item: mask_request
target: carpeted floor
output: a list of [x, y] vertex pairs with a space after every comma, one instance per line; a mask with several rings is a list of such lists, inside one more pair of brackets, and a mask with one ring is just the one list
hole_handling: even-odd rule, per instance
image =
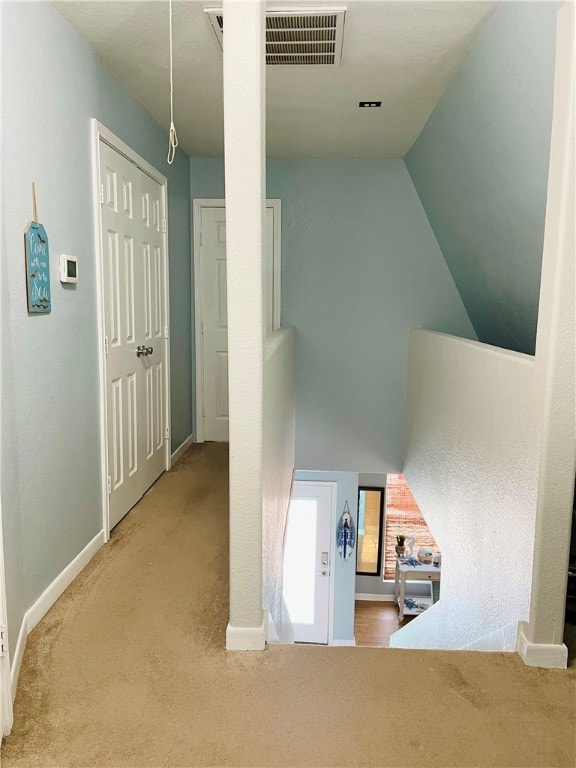
[[227, 447], [207, 444], [193, 449], [173, 471], [165, 475], [114, 532], [110, 540], [29, 637], [16, 700], [14, 731], [3, 745], [2, 768], [45, 766], [185, 767], [198, 766], [441, 766], [573, 768], [576, 761], [576, 670], [550, 671], [525, 668], [516, 655], [411, 651], [388, 649], [272, 646], [262, 653], [226, 653], [223, 648], [227, 614]]

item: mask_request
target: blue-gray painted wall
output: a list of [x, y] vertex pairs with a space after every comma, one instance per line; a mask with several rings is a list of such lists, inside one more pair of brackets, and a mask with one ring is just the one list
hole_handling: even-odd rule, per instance
[[534, 354], [537, 320], [551, 130], [555, 52], [556, 16], [560, 2], [502, 2], [482, 27], [472, 47], [405, 160], [408, 169], [480, 341], [530, 354]]
[[[102, 66], [71, 26], [47, 3], [36, 3], [2, 3], [2, 208], [1, 271], [2, 503], [10, 643], [13, 651], [24, 612], [102, 528], [99, 439], [98, 351], [93, 223], [90, 119], [94, 116], [168, 177], [171, 325], [172, 420], [174, 448], [192, 432], [190, 344], [191, 297], [189, 159], [180, 151], [173, 166], [166, 165], [167, 135]], [[23, 231], [32, 216], [31, 185], [36, 182], [39, 216], [48, 231], [51, 255], [52, 314], [32, 317], [27, 314], [24, 273]], [[79, 283], [66, 290], [58, 280], [58, 254], [71, 253], [79, 258]]]
[[[383, 473], [403, 471], [403, 422], [408, 332], [413, 325], [471, 338], [476, 336], [403, 161], [329, 160], [268, 160], [267, 197], [282, 200], [282, 324], [295, 327], [296, 466], [300, 469]], [[192, 198], [224, 197], [223, 161], [213, 159], [191, 159], [191, 194]]]

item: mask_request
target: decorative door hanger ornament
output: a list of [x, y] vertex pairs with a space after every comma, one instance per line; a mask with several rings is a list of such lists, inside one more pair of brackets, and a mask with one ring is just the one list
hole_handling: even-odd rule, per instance
[[44, 227], [38, 221], [35, 188], [34, 183], [32, 187], [33, 205], [33, 220], [28, 225], [24, 232], [28, 312], [33, 314], [40, 313], [49, 313], [51, 309], [49, 254], [48, 236]]
[[342, 515], [338, 523], [337, 530], [337, 550], [341, 557], [345, 560], [351, 557], [355, 547], [356, 537], [354, 522], [349, 509], [348, 501], [346, 501]]

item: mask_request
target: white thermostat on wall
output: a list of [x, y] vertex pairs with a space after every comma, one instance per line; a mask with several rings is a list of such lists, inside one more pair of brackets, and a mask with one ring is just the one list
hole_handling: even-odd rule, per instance
[[77, 257], [64, 254], [60, 254], [60, 281], [64, 283], [77, 283], [78, 279], [78, 262]]

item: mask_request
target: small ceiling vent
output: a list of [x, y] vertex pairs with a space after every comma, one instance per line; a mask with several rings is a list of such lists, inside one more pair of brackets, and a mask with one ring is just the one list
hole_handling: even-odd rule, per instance
[[[271, 65], [309, 65], [339, 66], [341, 62], [345, 9], [336, 9], [322, 8], [322, 12], [307, 10], [293, 10], [289, 11], [275, 10], [266, 12], [266, 64]], [[222, 9], [205, 9], [221, 48], [223, 47], [223, 18]]]

